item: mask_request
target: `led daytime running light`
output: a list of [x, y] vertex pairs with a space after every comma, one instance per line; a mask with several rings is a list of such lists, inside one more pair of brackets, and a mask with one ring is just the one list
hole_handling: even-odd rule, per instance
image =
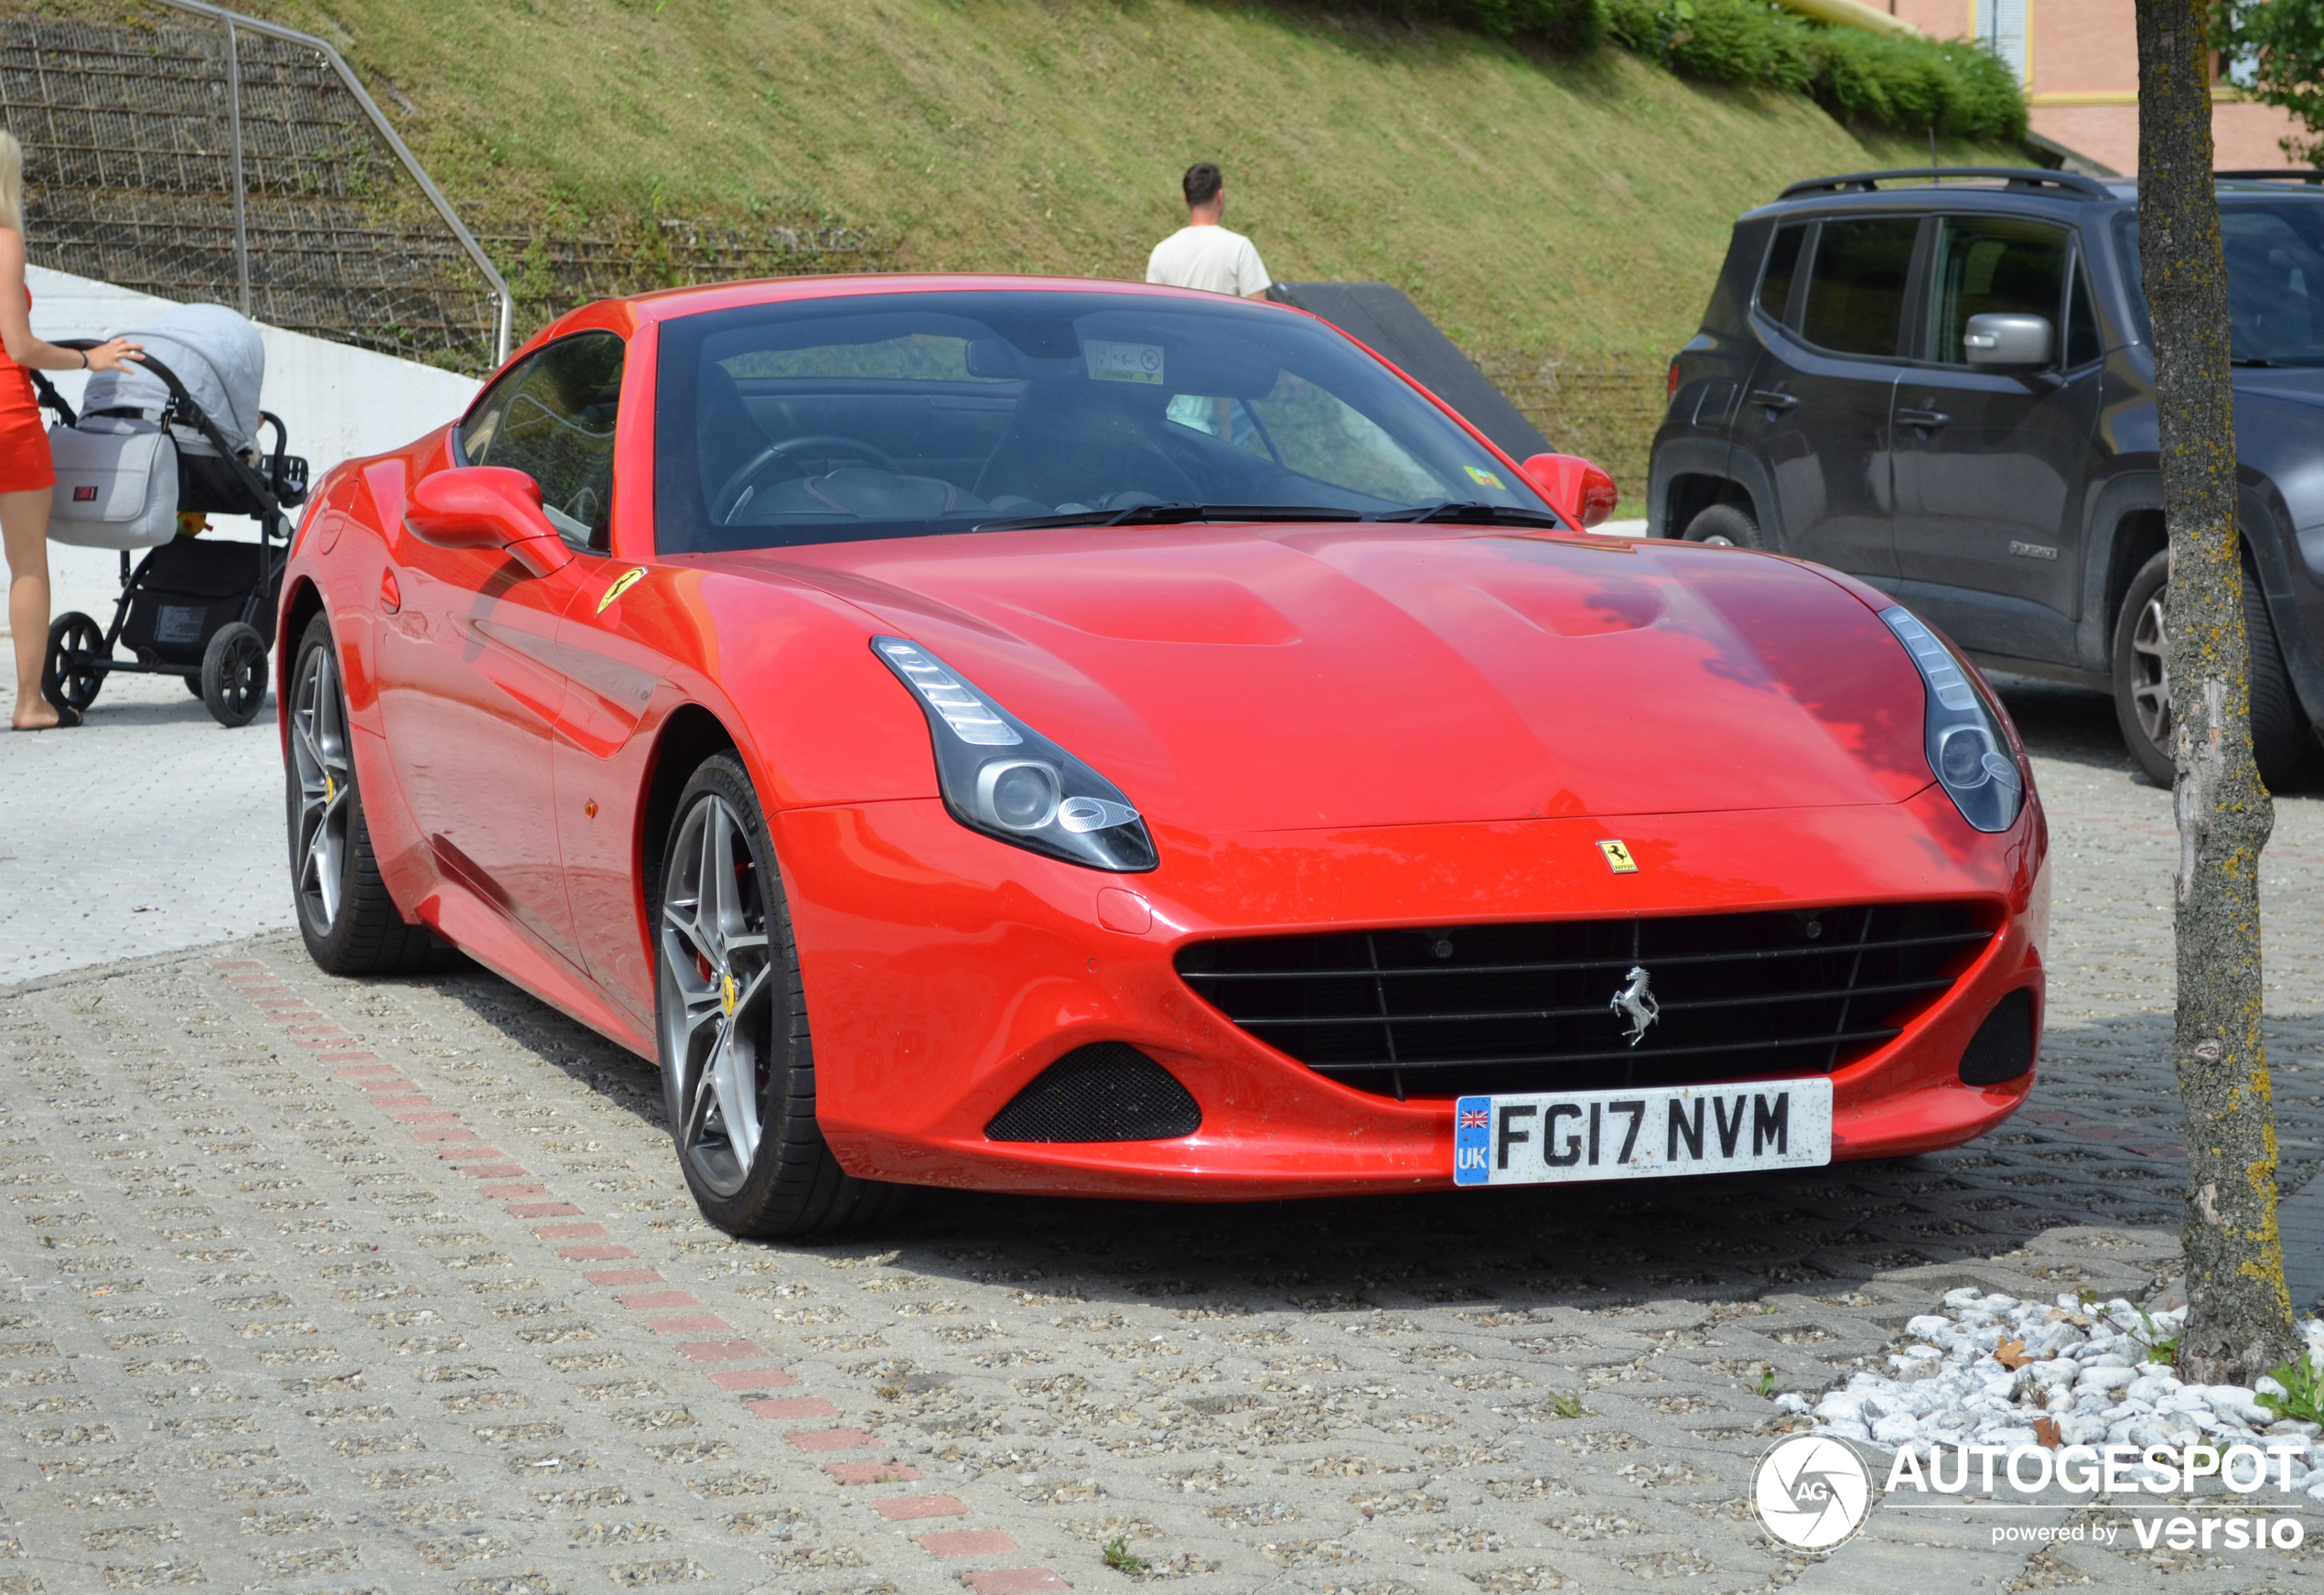
[[1931, 770], [1967, 824], [1991, 835], [2009, 830], [2022, 809], [2026, 782], [2009, 748], [2000, 719], [1942, 640], [1902, 606], [1892, 606], [1879, 616], [1906, 649], [1926, 685], [1924, 749]]

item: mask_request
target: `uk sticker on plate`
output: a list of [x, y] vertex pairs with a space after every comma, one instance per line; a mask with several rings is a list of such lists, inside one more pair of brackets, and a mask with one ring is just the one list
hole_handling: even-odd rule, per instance
[[1456, 1099], [1455, 1183], [1472, 1186], [1630, 1179], [1824, 1166], [1831, 1161], [1833, 1094], [1827, 1077], [1730, 1084], [1472, 1096]]

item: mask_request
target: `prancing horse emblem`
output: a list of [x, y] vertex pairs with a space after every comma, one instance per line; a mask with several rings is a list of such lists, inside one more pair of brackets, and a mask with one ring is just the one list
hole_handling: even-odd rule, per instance
[[1631, 1026], [1628, 1037], [1629, 1044], [1635, 1047], [1659, 1018], [1659, 1003], [1652, 992], [1650, 973], [1642, 966], [1631, 966], [1626, 978], [1627, 982], [1609, 1000], [1609, 1008], [1627, 1018]]

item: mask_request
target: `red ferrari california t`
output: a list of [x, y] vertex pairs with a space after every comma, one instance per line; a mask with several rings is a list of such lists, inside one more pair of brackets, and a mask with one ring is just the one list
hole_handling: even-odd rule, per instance
[[301, 932], [320, 965], [345, 974], [415, 969], [440, 940], [661, 1066], [679, 1164], [707, 1217], [736, 1234], [812, 1234], [866, 1221], [908, 1185], [1195, 1200], [1725, 1173], [1910, 1153], [1969, 1140], [2012, 1113], [2030, 1088], [2041, 1020], [2047, 834], [2022, 748], [1986, 685], [1945, 641], [1875, 589], [1799, 561], [1738, 549], [1596, 537], [1611, 483], [1570, 456], [1513, 462], [1426, 392], [1325, 322], [1282, 307], [1117, 283], [883, 275], [689, 288], [593, 305], [564, 317], [517, 354], [454, 424], [329, 475], [299, 529], [278, 615], [290, 855]]

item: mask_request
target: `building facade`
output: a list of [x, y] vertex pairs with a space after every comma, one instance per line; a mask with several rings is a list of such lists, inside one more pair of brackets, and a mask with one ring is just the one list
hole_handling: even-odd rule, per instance
[[[1968, 36], [1990, 41], [2028, 87], [2032, 130], [2120, 174], [2135, 173], [2137, 157], [2136, 61], [2133, 0], [1886, 0], [1886, 9], [1935, 38]], [[2278, 141], [2301, 130], [2290, 113], [2246, 99], [2224, 82], [2214, 89], [2213, 131], [2216, 166], [2222, 169], [2283, 169], [2290, 164]]]

